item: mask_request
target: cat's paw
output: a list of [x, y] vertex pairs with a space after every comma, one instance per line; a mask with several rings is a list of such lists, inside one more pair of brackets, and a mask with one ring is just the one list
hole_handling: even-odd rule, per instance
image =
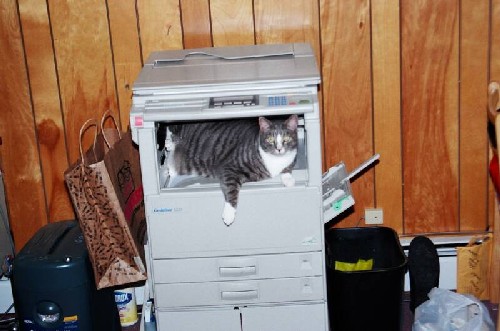
[[170, 131], [167, 126], [166, 134], [165, 145], [165, 149], [170, 152], [173, 152], [175, 149], [175, 144], [173, 140], [171, 131]]
[[169, 169], [167, 165], [166, 164], [162, 164], [161, 166], [160, 164], [159, 170], [160, 174], [164, 176], [162, 177], [168, 177], [169, 175]]
[[287, 187], [293, 187], [295, 184], [295, 179], [292, 175], [291, 173], [282, 173], [281, 176], [281, 180], [284, 186]]
[[176, 177], [177, 177], [178, 173], [177, 172], [174, 168], [173, 166], [167, 166], [167, 169], [169, 177], [172, 179]]
[[170, 139], [166, 139], [165, 142], [165, 149], [170, 152], [173, 152], [175, 149], [175, 143]]
[[236, 209], [229, 204], [230, 203], [225, 203], [224, 208], [222, 215], [223, 222], [228, 226], [232, 224], [234, 222], [235, 218]]

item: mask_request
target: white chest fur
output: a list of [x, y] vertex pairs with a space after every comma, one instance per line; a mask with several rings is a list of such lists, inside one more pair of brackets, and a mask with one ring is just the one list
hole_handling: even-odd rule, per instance
[[264, 152], [259, 146], [259, 151], [262, 158], [267, 169], [272, 177], [274, 177], [281, 173], [283, 169], [289, 166], [294, 160], [297, 152], [296, 150], [292, 151], [288, 151], [281, 155], [274, 155]]

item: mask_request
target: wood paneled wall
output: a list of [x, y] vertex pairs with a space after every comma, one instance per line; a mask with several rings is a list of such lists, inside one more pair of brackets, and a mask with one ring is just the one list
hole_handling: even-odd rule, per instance
[[75, 217], [63, 181], [63, 171], [78, 158], [78, 129], [87, 118], [100, 116], [109, 108], [119, 116], [122, 128], [127, 128], [132, 84], [145, 59], [152, 50], [273, 43], [309, 42], [315, 51], [322, 72], [321, 96], [322, 103], [325, 168], [344, 160], [349, 171], [376, 152], [381, 154], [380, 163], [351, 182], [357, 205], [337, 222], [336, 226], [361, 225], [365, 207], [383, 207], [385, 224], [404, 234], [485, 231], [495, 214], [495, 205], [487, 171], [489, 152], [486, 131], [486, 93], [489, 80], [500, 80], [500, 20], [500, 0], [287, 0], [277, 1], [255, 0], [1, 0], [0, 5], [0, 146], [12, 228], [18, 250], [43, 224]]

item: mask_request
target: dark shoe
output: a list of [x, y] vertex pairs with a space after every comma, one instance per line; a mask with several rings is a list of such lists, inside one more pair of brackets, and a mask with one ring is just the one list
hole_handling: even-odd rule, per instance
[[408, 263], [410, 282], [410, 308], [412, 312], [422, 303], [428, 300], [428, 294], [432, 288], [439, 287], [439, 272], [440, 274], [439, 258], [435, 247], [432, 241], [428, 238], [424, 236], [417, 236], [410, 243], [408, 255]]

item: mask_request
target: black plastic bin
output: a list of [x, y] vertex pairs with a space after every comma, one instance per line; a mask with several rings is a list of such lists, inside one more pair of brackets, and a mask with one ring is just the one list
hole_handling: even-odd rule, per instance
[[[393, 331], [400, 331], [402, 326], [402, 301], [407, 260], [395, 231], [387, 227], [369, 227], [365, 228], [334, 228], [326, 231], [327, 271], [328, 306], [331, 331], [366, 331], [370, 330]], [[335, 270], [335, 261], [355, 263], [360, 259], [368, 260], [373, 258], [373, 269], [365, 271], [341, 271]]]

